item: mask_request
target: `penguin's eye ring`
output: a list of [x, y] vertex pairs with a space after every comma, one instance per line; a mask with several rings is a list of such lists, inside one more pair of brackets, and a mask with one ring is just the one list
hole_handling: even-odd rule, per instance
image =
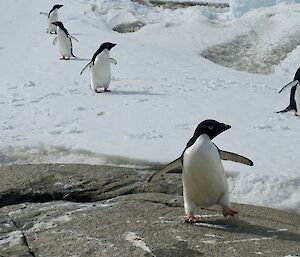
[[214, 126], [208, 126], [209, 131], [210, 130], [213, 130], [214, 128]]

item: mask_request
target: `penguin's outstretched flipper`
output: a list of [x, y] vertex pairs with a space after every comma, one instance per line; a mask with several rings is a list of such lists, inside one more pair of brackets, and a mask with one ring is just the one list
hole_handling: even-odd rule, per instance
[[77, 39], [73, 36], [69, 34], [69, 36], [70, 38], [75, 40], [75, 41], [79, 43], [79, 40]]
[[[224, 151], [219, 149], [220, 157], [223, 160], [228, 160], [244, 164], [249, 166], [253, 166], [253, 162], [249, 159], [245, 157], [232, 152]], [[180, 157], [175, 160], [171, 162], [165, 166], [160, 170], [157, 171], [149, 177], [147, 181], [150, 182], [163, 174], [168, 172], [182, 167], [182, 158]]]
[[150, 176], [147, 181], [150, 182], [156, 178], [162, 175], [163, 174], [173, 170], [181, 167], [182, 165], [182, 158], [180, 157], [168, 164], [160, 170], [155, 172], [155, 173]]
[[92, 62], [91, 60], [82, 70], [80, 73], [81, 76], [82, 74], [85, 70], [86, 68], [90, 67], [90, 66]]
[[57, 38], [56, 36], [53, 40], [52, 44], [53, 43], [54, 46], [57, 42]]
[[280, 93], [284, 91], [290, 87], [296, 86], [299, 82], [298, 80], [295, 80], [291, 82], [286, 85], [282, 88], [281, 89], [279, 92]]
[[219, 149], [220, 156], [222, 160], [228, 160], [240, 163], [251, 166], [253, 166], [253, 162], [249, 159], [243, 156], [239, 155], [235, 153], [224, 151]]

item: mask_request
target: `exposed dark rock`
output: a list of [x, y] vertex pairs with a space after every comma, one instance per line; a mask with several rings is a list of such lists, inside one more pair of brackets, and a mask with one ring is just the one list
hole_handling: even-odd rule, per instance
[[0, 197], [1, 201], [0, 216], [0, 256], [10, 257], [33, 256], [37, 257], [98, 256], [138, 256], [155, 257], [234, 256], [295, 256], [300, 254], [300, 219], [299, 215], [266, 208], [243, 205], [233, 206], [240, 212], [236, 218], [224, 218], [217, 206], [214, 210], [198, 210], [204, 219], [200, 222], [192, 225], [184, 223], [184, 215], [180, 174], [167, 174], [158, 181], [146, 184], [146, 180], [153, 170], [121, 168], [102, 166], [78, 165], [26, 165], [4, 167], [0, 168]]
[[203, 6], [221, 8], [228, 8], [229, 6], [229, 4], [228, 3], [216, 2], [211, 2], [201, 1], [203, 2], [195, 1], [196, 2], [190, 1], [169, 1], [153, 0], [149, 0], [150, 3], [154, 6], [159, 6], [165, 8], [175, 10], [173, 9], [181, 8], [185, 8], [193, 6]]
[[90, 202], [114, 198], [117, 196], [135, 193], [154, 192], [160, 192], [170, 194], [181, 192], [181, 188], [180, 177], [173, 174], [168, 176], [180, 182], [176, 184], [168, 178], [163, 178], [161, 183], [153, 184], [145, 183], [145, 182], [150, 171], [145, 172], [144, 170], [102, 166], [78, 165], [50, 165], [18, 165], [2, 167], [0, 170], [0, 175], [2, 179], [0, 182], [0, 207], [15, 204], [26, 202], [45, 202], [59, 200], [65, 200], [75, 202]]
[[120, 33], [126, 33], [135, 32], [137, 31], [145, 25], [141, 22], [138, 21], [133, 23], [120, 24], [114, 27], [113, 30]]

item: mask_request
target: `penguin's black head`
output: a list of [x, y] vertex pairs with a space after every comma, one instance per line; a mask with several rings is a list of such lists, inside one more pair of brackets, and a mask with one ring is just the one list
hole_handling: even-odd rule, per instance
[[51, 23], [56, 26], [59, 26], [61, 29], [63, 26], [62, 22], [58, 21]]
[[104, 42], [106, 43], [102, 43], [99, 49], [101, 53], [104, 49], [106, 49], [110, 51], [115, 45], [116, 47], [116, 44], [108, 42]]
[[58, 9], [62, 7], [64, 5], [57, 4], [55, 5], [54, 5], [52, 9], [55, 10], [53, 9]]
[[204, 120], [198, 125], [194, 133], [193, 138], [197, 139], [200, 135], [205, 134], [207, 135], [212, 139], [218, 135], [226, 130], [231, 128], [231, 126], [223, 123], [221, 123], [215, 120]]

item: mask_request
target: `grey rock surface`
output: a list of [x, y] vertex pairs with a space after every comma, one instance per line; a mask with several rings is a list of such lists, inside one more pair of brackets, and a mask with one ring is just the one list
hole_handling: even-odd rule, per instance
[[93, 256], [114, 256], [118, 257], [135, 256], [155, 257], [210, 256], [300, 256], [300, 215], [272, 209], [238, 204], [233, 206], [240, 214], [233, 218], [224, 218], [219, 208], [212, 206], [213, 210], [198, 210], [203, 219], [192, 225], [184, 223], [184, 215], [182, 194], [181, 175], [175, 173], [167, 174], [157, 181], [147, 184], [146, 180], [154, 170], [85, 165], [55, 165], [31, 165], [9, 166], [0, 168], [0, 256], [11, 257], [33, 256], [38, 257]]

